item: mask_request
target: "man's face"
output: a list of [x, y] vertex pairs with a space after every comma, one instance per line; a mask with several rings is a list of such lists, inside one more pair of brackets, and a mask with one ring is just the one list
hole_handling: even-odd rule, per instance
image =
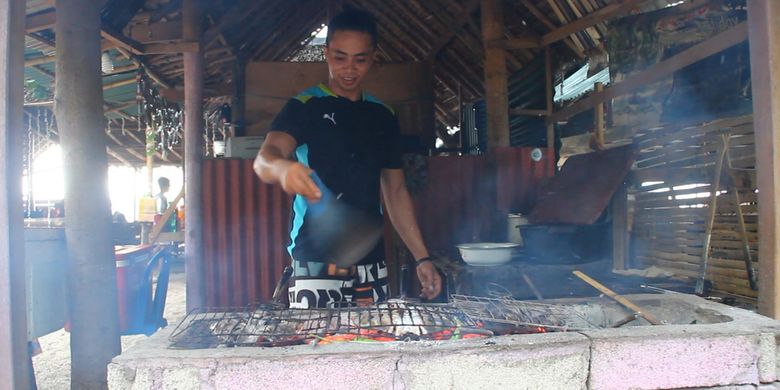
[[337, 94], [357, 99], [361, 90], [361, 83], [364, 77], [374, 62], [374, 48], [372, 44], [370, 35], [362, 32], [344, 30], [334, 32], [324, 52], [329, 69], [331, 84], [330, 86]]

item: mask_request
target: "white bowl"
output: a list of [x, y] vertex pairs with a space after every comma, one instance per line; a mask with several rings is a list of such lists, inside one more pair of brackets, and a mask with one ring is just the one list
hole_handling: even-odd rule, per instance
[[521, 245], [514, 243], [492, 243], [486, 242], [484, 243], [466, 243], [457, 245], [460, 252], [461, 256], [466, 263], [473, 266], [491, 266], [504, 264], [510, 261], [512, 256], [512, 251]]

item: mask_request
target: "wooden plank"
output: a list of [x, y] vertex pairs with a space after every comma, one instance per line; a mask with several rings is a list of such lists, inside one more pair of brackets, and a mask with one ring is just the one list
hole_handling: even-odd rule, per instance
[[743, 22], [700, 43], [682, 52], [656, 64], [645, 70], [631, 75], [623, 81], [611, 86], [600, 93], [595, 93], [565, 108], [554, 113], [547, 119], [547, 123], [553, 123], [570, 118], [570, 117], [593, 107], [600, 102], [635, 91], [639, 87], [659, 80], [685, 67], [742, 42], [747, 39], [747, 22]]
[[761, 227], [760, 236], [759, 271], [759, 313], [775, 318], [780, 318], [780, 263], [777, 259], [779, 253], [778, 244], [780, 240], [780, 217], [778, 209], [780, 202], [780, 156], [776, 147], [780, 142], [780, 22], [780, 4], [776, 1], [748, 0], [749, 39], [754, 120], [756, 131], [756, 153], [760, 208], [759, 219]]
[[142, 45], [138, 42], [131, 39], [123, 35], [119, 32], [114, 31], [108, 27], [104, 26], [101, 30], [100, 35], [107, 40], [117, 45], [117, 47], [121, 47], [130, 52], [137, 55], [143, 55], [143, 49]]
[[484, 66], [485, 88], [485, 94], [487, 109], [488, 151], [493, 150], [497, 147], [509, 147], [508, 87], [508, 74], [506, 64], [506, 52], [502, 49], [489, 47], [488, 43], [503, 37], [504, 29], [502, 1], [498, 0], [482, 0], [481, 7], [483, 42], [485, 42], [485, 62]]
[[31, 33], [48, 29], [54, 28], [56, 21], [56, 14], [54, 8], [43, 12], [32, 15], [26, 17], [25, 22], [25, 27], [26, 33]]

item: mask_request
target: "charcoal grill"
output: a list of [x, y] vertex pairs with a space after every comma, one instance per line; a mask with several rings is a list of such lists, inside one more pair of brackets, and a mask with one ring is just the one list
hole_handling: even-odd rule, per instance
[[482, 329], [482, 325], [452, 305], [442, 304], [422, 304], [403, 302], [392, 302], [363, 307], [350, 306], [318, 309], [292, 309], [271, 305], [253, 305], [245, 308], [194, 310], [187, 315], [170, 336], [170, 349], [191, 349], [246, 346], [259, 346], [264, 347], [300, 344], [312, 342], [334, 335], [353, 335], [369, 340], [389, 341], [393, 340], [442, 339], [454, 338], [469, 334], [491, 336], [492, 332]]

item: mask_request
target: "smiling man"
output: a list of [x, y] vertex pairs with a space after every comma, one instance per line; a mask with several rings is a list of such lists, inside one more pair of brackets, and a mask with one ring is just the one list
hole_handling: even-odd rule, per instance
[[[264, 182], [280, 184], [287, 193], [295, 195], [289, 252], [293, 260], [293, 276], [290, 281], [289, 293], [291, 308], [325, 307], [336, 302], [372, 303], [388, 299], [387, 272], [381, 240], [354, 265], [344, 265], [343, 259], [333, 259], [317, 245], [323, 226], [317, 224], [315, 208], [337, 204], [381, 219], [380, 192], [392, 224], [417, 261], [417, 274], [422, 286], [422, 297], [430, 300], [441, 292], [441, 279], [430, 259], [420, 233], [403, 175], [398, 121], [392, 109], [364, 91], [361, 84], [374, 63], [377, 36], [376, 24], [373, 16], [362, 10], [348, 9], [329, 21], [325, 52], [329, 73], [329, 81], [308, 89], [290, 100], [276, 117], [254, 164], [255, 171]], [[363, 232], [343, 232], [334, 226], [331, 230], [359, 237]]]

